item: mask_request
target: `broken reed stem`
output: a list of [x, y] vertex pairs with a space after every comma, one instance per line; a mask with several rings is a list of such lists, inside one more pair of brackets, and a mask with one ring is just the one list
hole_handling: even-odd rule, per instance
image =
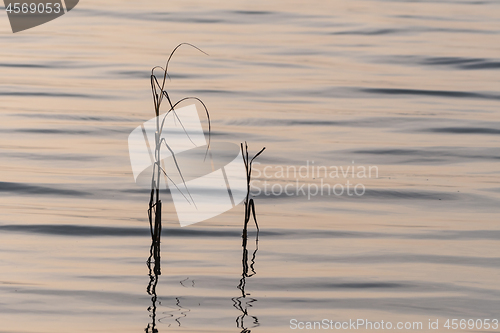
[[263, 147], [252, 159], [249, 159], [248, 146], [246, 142], [244, 147], [242, 142], [241, 145], [241, 150], [246, 171], [247, 189], [247, 194], [244, 202], [245, 208], [245, 217], [244, 222], [243, 237], [244, 247], [246, 247], [247, 235], [247, 227], [251, 217], [253, 216], [254, 221], [257, 229], [257, 241], [258, 237], [259, 227], [256, 218], [254, 199], [250, 198], [251, 177], [252, 171], [252, 167], [253, 161], [267, 148]]

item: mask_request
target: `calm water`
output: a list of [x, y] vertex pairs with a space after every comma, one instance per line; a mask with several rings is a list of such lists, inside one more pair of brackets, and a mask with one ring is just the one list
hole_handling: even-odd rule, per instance
[[[161, 274], [157, 287], [156, 327], [161, 332], [290, 332], [290, 320], [345, 320], [361, 318], [376, 321], [423, 321], [452, 318], [498, 318], [500, 307], [500, 227], [498, 220], [500, 209], [500, 3], [496, 0], [468, 1], [218, 1], [82, 1], [72, 12], [53, 22], [22, 33], [12, 34], [5, 13], [0, 17], [0, 332], [143, 332], [152, 321], [152, 302], [147, 290], [150, 237], [147, 217], [148, 193], [134, 185], [127, 149], [127, 135], [137, 126], [155, 115], [148, 81], [151, 67], [164, 64], [171, 50], [181, 42], [191, 42], [211, 55], [207, 56], [188, 48], [181, 49], [171, 62], [168, 90], [175, 100], [187, 96], [201, 97], [212, 113], [213, 141], [249, 142], [251, 152], [267, 146], [256, 169], [274, 171], [254, 179], [262, 184], [320, 184], [321, 178], [331, 184], [362, 183], [366, 189], [364, 196], [349, 196], [255, 195], [260, 231], [257, 253], [253, 224], [247, 249], [256, 274], [242, 282], [242, 206], [193, 227], [179, 228], [172, 203], [165, 197]], [[301, 167], [314, 162], [314, 166], [378, 167], [378, 177], [361, 179], [347, 175], [334, 179], [310, 174], [303, 178], [276, 174], [280, 167]]]

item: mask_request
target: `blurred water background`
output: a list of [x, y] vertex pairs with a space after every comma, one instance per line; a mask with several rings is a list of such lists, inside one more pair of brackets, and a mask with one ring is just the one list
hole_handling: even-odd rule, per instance
[[[213, 141], [249, 142], [251, 152], [267, 146], [255, 169], [277, 170], [278, 166], [360, 166], [378, 166], [378, 176], [367, 179], [328, 179], [332, 183], [363, 183], [367, 192], [362, 196], [255, 195], [255, 202], [261, 231], [253, 268], [257, 274], [247, 279], [244, 293], [241, 289], [243, 206], [196, 225], [180, 229], [173, 205], [165, 198], [162, 246], [162, 271], [157, 288], [156, 328], [161, 332], [289, 332], [290, 320], [345, 320], [361, 318], [376, 321], [423, 321], [452, 318], [495, 318], [500, 308], [500, 227], [498, 220], [500, 209], [500, 3], [496, 0], [225, 1], [82, 1], [74, 10], [53, 22], [12, 35], [6, 14], [0, 16], [0, 333], [83, 332], [142, 332], [152, 322], [146, 260], [149, 254], [148, 193], [135, 186], [126, 147], [129, 132], [155, 115], [148, 81], [151, 67], [164, 65], [169, 53], [178, 43], [189, 42], [209, 53], [209, 57], [185, 47], [172, 60], [167, 88], [174, 100], [193, 95], [202, 99], [211, 111]], [[297, 185], [295, 177], [265, 177], [262, 172], [256, 181]], [[255, 228], [250, 224], [249, 255], [255, 252]], [[319, 177], [298, 178], [300, 184], [319, 184]]]

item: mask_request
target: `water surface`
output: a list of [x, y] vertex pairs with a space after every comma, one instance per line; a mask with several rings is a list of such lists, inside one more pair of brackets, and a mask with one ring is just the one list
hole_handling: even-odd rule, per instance
[[[348, 196], [258, 195], [254, 198], [261, 232], [256, 253], [254, 225], [250, 225], [248, 254], [256, 274], [242, 281], [242, 206], [203, 223], [180, 229], [173, 205], [165, 195], [162, 248], [162, 275], [158, 278], [156, 320], [158, 332], [241, 332], [245, 328], [255, 332], [289, 332], [289, 320], [345, 320], [363, 318], [375, 321], [423, 321], [452, 318], [495, 318], [500, 308], [499, 268], [500, 135], [500, 5], [497, 0], [469, 1], [251, 1], [168, 1], [131, 2], [86, 0], [59, 20], [13, 35], [5, 15], [0, 22], [0, 164], [0, 332], [143, 332], [152, 321], [147, 261], [151, 241], [147, 217], [148, 193], [134, 184], [128, 156], [127, 136], [135, 127], [155, 116], [148, 79], [151, 67], [164, 64], [170, 51], [181, 42], [193, 43], [208, 53], [209, 57], [186, 47], [171, 62], [168, 89], [174, 99], [190, 96], [200, 97], [210, 109], [214, 141], [248, 142], [252, 152], [267, 147], [255, 170], [275, 170], [279, 166], [344, 166], [378, 166], [378, 179], [324, 179], [332, 183], [363, 183], [367, 190], [363, 196]], [[276, 184], [296, 184], [295, 176], [266, 178], [263, 173], [254, 180]], [[321, 177], [298, 178], [299, 184], [321, 184]]]

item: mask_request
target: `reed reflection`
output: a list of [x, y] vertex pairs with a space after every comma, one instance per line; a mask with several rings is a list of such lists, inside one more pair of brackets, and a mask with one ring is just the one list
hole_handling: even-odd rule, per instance
[[242, 329], [241, 333], [251, 332], [250, 328], [259, 326], [258, 318], [249, 314], [249, 308], [253, 307], [253, 303], [258, 300], [248, 296], [252, 295], [246, 291], [246, 279], [251, 277], [256, 274], [255, 266], [256, 262], [256, 256], [258, 249], [258, 229], [255, 238], [255, 249], [250, 259], [249, 258], [247, 228], [245, 223], [242, 238], [242, 246], [243, 250], [242, 255], [242, 276], [237, 287], [241, 291], [241, 296], [232, 299], [234, 303], [233, 306], [242, 313], [236, 318], [236, 324], [238, 328]]
[[147, 288], [147, 292], [151, 297], [152, 305], [147, 309], [150, 313], [151, 323], [149, 323], [145, 330], [146, 333], [157, 333], [158, 329], [156, 328], [157, 318], [157, 309], [158, 297], [156, 292], [156, 288], [158, 283], [158, 279], [161, 274], [161, 259], [160, 255], [161, 251], [160, 247], [161, 239], [161, 201], [153, 202], [154, 190], [152, 190], [150, 205], [148, 212], [149, 221], [152, 240], [150, 250], [150, 254], [147, 263], [150, 281]]

